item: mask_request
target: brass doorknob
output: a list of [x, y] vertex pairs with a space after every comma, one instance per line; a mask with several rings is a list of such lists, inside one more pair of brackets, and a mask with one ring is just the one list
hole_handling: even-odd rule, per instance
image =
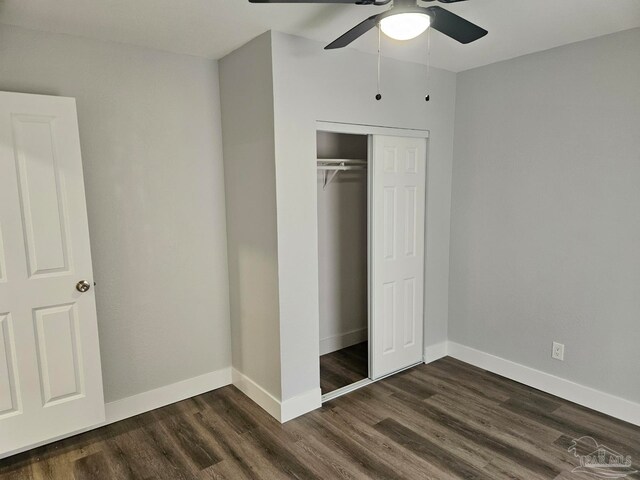
[[80, 280], [76, 285], [76, 290], [82, 293], [87, 292], [90, 288], [91, 287], [90, 283], [85, 280]]

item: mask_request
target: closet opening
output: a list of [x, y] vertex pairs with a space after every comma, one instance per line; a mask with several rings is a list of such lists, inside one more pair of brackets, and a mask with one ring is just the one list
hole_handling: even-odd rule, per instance
[[368, 135], [362, 135], [317, 131], [317, 185], [319, 280], [320, 385], [322, 394], [326, 395], [369, 378], [369, 351], [368, 246]]

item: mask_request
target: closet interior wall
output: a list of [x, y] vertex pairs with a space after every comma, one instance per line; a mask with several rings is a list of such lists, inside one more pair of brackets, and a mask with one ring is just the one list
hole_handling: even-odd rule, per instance
[[[320, 356], [363, 342], [367, 341], [368, 306], [367, 241], [367, 170], [339, 172], [324, 189], [325, 173], [318, 169], [318, 238], [319, 260], [319, 322]], [[367, 160], [367, 136], [322, 132], [317, 133], [317, 147], [318, 159], [342, 159]]]

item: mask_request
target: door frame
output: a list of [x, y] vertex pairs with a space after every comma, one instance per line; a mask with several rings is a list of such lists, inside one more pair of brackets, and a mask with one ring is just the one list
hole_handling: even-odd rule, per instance
[[336, 133], [367, 135], [379, 135], [396, 136], [418, 138], [429, 138], [430, 134], [429, 130], [414, 129], [408, 128], [361, 124], [356, 124], [340, 122], [316, 121], [316, 131], [320, 131]]
[[[428, 176], [429, 145], [430, 131], [419, 129], [339, 122], [317, 120], [316, 125], [316, 133], [320, 131], [324, 132], [363, 135], [368, 135], [367, 146], [368, 163], [372, 158], [372, 151], [373, 135], [381, 135], [414, 138], [423, 138], [427, 141], [425, 177]], [[367, 172], [367, 276], [368, 291], [367, 296], [367, 328], [368, 342], [371, 343], [372, 282], [371, 257], [372, 246], [371, 221], [371, 202], [373, 174], [373, 169], [368, 167]], [[368, 378], [362, 380], [352, 384], [322, 395], [322, 403], [328, 401], [399, 372], [415, 365], [411, 365], [372, 381], [372, 349], [368, 348]], [[427, 238], [426, 233], [428, 209], [426, 204], [428, 196], [428, 178], [425, 178], [425, 214], [424, 257], [425, 265], [423, 274], [426, 281], [426, 246]], [[426, 309], [423, 304], [423, 324], [426, 324]], [[317, 194], [316, 196], [316, 226], [317, 224]], [[317, 144], [313, 150], [317, 153]], [[420, 363], [424, 362], [424, 353]], [[427, 301], [425, 294], [423, 302]]]

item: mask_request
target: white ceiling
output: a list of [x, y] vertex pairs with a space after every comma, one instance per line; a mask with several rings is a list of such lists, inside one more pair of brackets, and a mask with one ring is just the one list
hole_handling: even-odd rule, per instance
[[[220, 58], [260, 34], [270, 29], [298, 35], [328, 43], [365, 18], [388, 7], [345, 5], [267, 5], [249, 4], [247, 0], [0, 0], [0, 22], [38, 30], [70, 34], [149, 47], [174, 52], [213, 58]], [[487, 37], [468, 45], [461, 45], [437, 32], [432, 35], [432, 64], [455, 72], [581, 40], [640, 26], [640, 0], [470, 0], [465, 2], [442, 6], [489, 30]], [[403, 43], [384, 40], [383, 55], [422, 63], [426, 61], [426, 34], [418, 39]], [[352, 44], [353, 48], [374, 53], [377, 46], [377, 32], [371, 31]], [[340, 50], [325, 53], [339, 56]]]

